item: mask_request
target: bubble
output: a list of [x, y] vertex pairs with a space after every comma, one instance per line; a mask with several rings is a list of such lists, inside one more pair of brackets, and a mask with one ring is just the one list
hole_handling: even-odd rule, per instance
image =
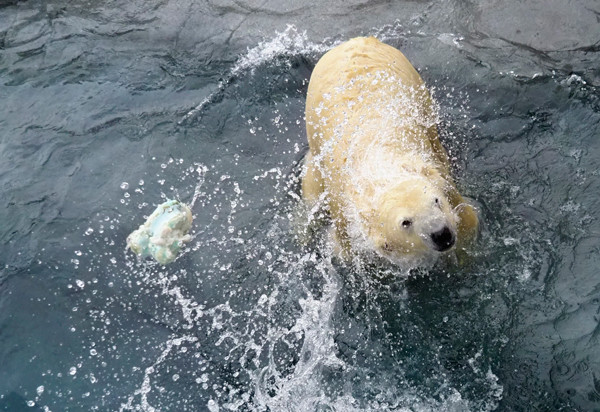
[[129, 183], [127, 182], [122, 182], [120, 186], [121, 189], [123, 190], [127, 190], [129, 187]]
[[74, 376], [77, 372], [77, 368], [73, 366], [69, 370], [69, 375]]
[[81, 280], [78, 279], [75, 281], [78, 287], [83, 289], [85, 286], [85, 282]]
[[43, 393], [45, 389], [43, 385], [37, 387], [36, 392], [38, 396], [42, 395], [42, 393]]
[[85, 234], [87, 236], [91, 235], [94, 231], [94, 229], [90, 227], [86, 229]]

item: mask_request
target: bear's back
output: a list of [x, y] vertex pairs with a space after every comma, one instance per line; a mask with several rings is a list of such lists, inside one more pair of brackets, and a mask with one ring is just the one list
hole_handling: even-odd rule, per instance
[[[334, 48], [325, 54], [314, 68], [311, 78], [311, 85], [318, 85], [318, 89], [329, 89], [342, 86], [355, 77], [383, 70], [387, 71], [396, 76], [408, 86], [420, 86], [423, 82], [420, 76], [409, 61], [399, 50], [380, 41], [373, 37], [356, 37]], [[309, 89], [308, 95], [318, 91]]]
[[[398, 50], [372, 37], [359, 37], [350, 40], [332, 49], [321, 58], [312, 73], [307, 94], [306, 107], [307, 133], [310, 146], [314, 154], [318, 154], [322, 144], [321, 137], [333, 137], [335, 125], [348, 124], [347, 118], [349, 111], [341, 107], [357, 103], [351, 113], [356, 117], [366, 115], [372, 117], [372, 102], [364, 102], [360, 108], [358, 103], [369, 96], [376, 99], [376, 92], [365, 93], [365, 87], [369, 88], [372, 80], [364, 81], [367, 77], [375, 79], [383, 73], [403, 88], [424, 89], [423, 81], [408, 59]], [[420, 105], [430, 111], [429, 94], [425, 93]], [[378, 88], [374, 85], [373, 90]]]

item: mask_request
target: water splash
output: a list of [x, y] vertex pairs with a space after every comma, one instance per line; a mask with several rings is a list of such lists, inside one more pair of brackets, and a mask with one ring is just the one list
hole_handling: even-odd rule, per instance
[[[298, 142], [291, 140], [284, 113], [268, 107], [267, 120], [251, 116], [254, 129], [248, 137], [274, 142], [279, 134], [288, 143], [277, 149], [284, 160], [268, 160], [253, 168], [254, 164], [241, 164], [239, 175], [229, 168], [245, 160], [236, 153], [229, 163], [220, 163], [225, 157], [185, 166], [183, 161], [155, 159], [157, 172], [144, 175], [137, 188], [127, 183], [119, 217], [97, 216], [98, 222], [86, 224], [81, 231], [106, 254], [99, 253], [90, 261], [90, 252], [83, 251], [78, 268], [101, 269], [105, 278], [73, 287], [76, 293], [87, 294], [93, 326], [102, 337], [86, 344], [91, 357], [78, 362], [76, 378], [96, 383], [100, 377], [108, 381], [112, 361], [115, 380], [107, 388], [120, 411], [201, 410], [228, 410], [251, 411], [278, 410], [301, 411], [326, 410], [355, 411], [441, 410], [492, 410], [494, 406], [484, 407], [437, 367], [429, 379], [439, 385], [433, 389], [421, 389], [423, 381], [411, 381], [402, 362], [422, 355], [404, 354], [394, 359], [394, 341], [402, 340], [402, 334], [392, 328], [376, 331], [388, 322], [382, 319], [407, 304], [402, 303], [390, 310], [381, 308], [382, 293], [375, 284], [392, 279], [398, 295], [407, 297], [405, 270], [375, 268], [359, 258], [348, 267], [336, 263], [325, 230], [311, 232], [310, 249], [294, 241], [299, 224], [301, 232], [323, 217], [319, 207], [306, 211], [299, 223], [292, 217], [299, 204], [298, 167], [292, 167], [292, 156], [299, 157]], [[197, 221], [194, 240], [168, 270], [112, 254], [117, 231], [150, 205], [146, 201], [154, 187], [164, 196], [190, 199]], [[312, 44], [292, 26], [247, 52], [230, 71], [231, 79], [270, 63], [276, 56], [318, 54], [330, 49], [331, 44]], [[486, 399], [501, 397], [500, 386], [493, 378], [486, 380], [487, 362], [482, 362], [474, 372], [475, 386], [498, 389], [481, 396]], [[145, 355], [134, 360], [133, 373], [118, 370], [127, 351], [136, 352], [141, 348]], [[156, 328], [151, 343], [136, 344], [134, 334], [148, 323]], [[296, 141], [305, 142], [300, 115], [292, 120]], [[348, 301], [360, 301], [366, 294], [370, 303], [356, 312], [346, 307]], [[394, 365], [392, 372], [376, 366], [380, 355]], [[141, 319], [128, 327], [118, 324], [133, 313]], [[126, 375], [129, 382], [126, 393], [116, 392]], [[346, 341], [339, 337], [351, 329], [360, 331]], [[209, 105], [209, 101], [189, 114], [193, 118]], [[438, 348], [425, 354], [439, 357]], [[109, 287], [104, 291], [97, 285], [104, 283]], [[111, 350], [115, 340], [122, 346]], [[225, 91], [224, 84], [213, 96]], [[348, 341], [357, 345], [348, 350]]]
[[261, 42], [255, 47], [248, 49], [247, 53], [238, 59], [236, 63], [230, 70], [226, 77], [218, 83], [216, 90], [203, 99], [198, 105], [187, 113], [178, 123], [183, 124], [198, 117], [207, 106], [222, 97], [228, 85], [238, 77], [243, 74], [248, 70], [253, 71], [260, 66], [266, 63], [270, 63], [278, 57], [283, 56], [291, 56], [306, 55], [313, 56], [321, 54], [334, 47], [336, 43], [329, 44], [326, 42], [320, 44], [311, 42], [308, 38], [305, 31], [301, 32], [293, 25], [288, 24], [285, 30], [281, 32], [277, 32], [274, 38]]
[[190, 208], [193, 209], [195, 204], [198, 199], [202, 194], [201, 188], [204, 183], [204, 176], [208, 170], [208, 168], [201, 164], [195, 163], [195, 171], [198, 175], [198, 179], [197, 183], [194, 188], [194, 193], [192, 199], [190, 203]]

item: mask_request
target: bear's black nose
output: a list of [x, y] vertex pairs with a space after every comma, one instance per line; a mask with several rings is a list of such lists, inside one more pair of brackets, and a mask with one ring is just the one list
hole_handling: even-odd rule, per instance
[[435, 232], [431, 234], [431, 238], [434, 244], [435, 249], [440, 252], [447, 250], [453, 246], [455, 242], [455, 238], [452, 232], [448, 227], [444, 227], [442, 230]]

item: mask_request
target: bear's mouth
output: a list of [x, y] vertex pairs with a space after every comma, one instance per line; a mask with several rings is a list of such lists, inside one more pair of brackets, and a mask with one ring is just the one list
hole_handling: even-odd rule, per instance
[[443, 252], [448, 250], [454, 246], [456, 239], [456, 237], [453, 232], [449, 227], [445, 226], [441, 230], [431, 233], [430, 238], [433, 244], [433, 249], [439, 252]]

